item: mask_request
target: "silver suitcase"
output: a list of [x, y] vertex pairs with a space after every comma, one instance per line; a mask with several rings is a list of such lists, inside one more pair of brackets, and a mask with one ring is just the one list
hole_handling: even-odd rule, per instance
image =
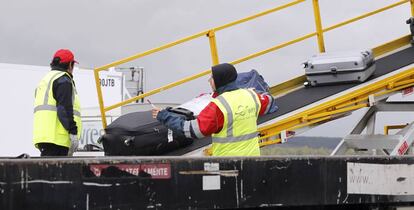
[[372, 75], [376, 68], [374, 58], [371, 50], [365, 50], [367, 51], [345, 52], [323, 53], [312, 56], [308, 61], [304, 63], [305, 72], [308, 82], [305, 82], [305, 86], [313, 86], [331, 84], [338, 84], [356, 82], [363, 82]]

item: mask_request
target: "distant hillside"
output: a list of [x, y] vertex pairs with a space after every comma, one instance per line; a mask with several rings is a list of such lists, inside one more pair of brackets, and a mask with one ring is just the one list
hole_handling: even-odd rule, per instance
[[286, 143], [282, 144], [278, 144], [274, 146], [281, 147], [300, 147], [307, 146], [311, 148], [321, 148], [334, 149], [339, 143], [342, 139], [343, 138], [335, 137], [336, 138], [328, 137], [309, 137], [304, 136], [300, 137], [293, 137], [288, 139]]
[[261, 149], [262, 155], [329, 155], [334, 148], [338, 145], [342, 138], [319, 137], [293, 137], [289, 138], [287, 142], [283, 144], [277, 144], [264, 147]]

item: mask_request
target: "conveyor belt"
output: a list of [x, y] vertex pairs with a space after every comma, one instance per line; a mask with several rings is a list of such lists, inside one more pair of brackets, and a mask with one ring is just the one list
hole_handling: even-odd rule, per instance
[[[316, 87], [302, 88], [287, 94], [276, 99], [277, 105], [279, 106], [279, 110], [277, 112], [260, 117], [258, 121], [259, 124], [291, 112], [318, 101], [341, 92], [351, 88], [360, 84], [345, 84], [325, 86]], [[377, 60], [376, 61], [376, 69], [374, 73], [367, 81], [374, 79], [399, 69], [410, 64], [414, 63], [414, 47], [410, 47], [400, 51]]]
[[[318, 101], [341, 92], [358, 85], [358, 83], [346, 84], [324, 86], [316, 87], [302, 88], [282, 96], [276, 99], [277, 104], [280, 108], [277, 112], [263, 116], [258, 119], [258, 124], [266, 122], [275, 118], [291, 112]], [[414, 63], [414, 47], [410, 47], [403, 50], [376, 60], [376, 69], [374, 73], [367, 81], [374, 79], [399, 69], [410, 64]], [[165, 155], [182, 155], [212, 143], [211, 142], [211, 138], [209, 137], [203, 139], [195, 140], [193, 144], [185, 148], [183, 148], [167, 154]]]

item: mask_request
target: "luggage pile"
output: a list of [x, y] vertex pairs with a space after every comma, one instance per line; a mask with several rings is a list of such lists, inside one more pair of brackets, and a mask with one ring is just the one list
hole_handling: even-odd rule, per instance
[[[143, 156], [162, 155], [188, 146], [192, 144], [194, 140], [178, 134], [167, 128], [155, 119], [153, 119], [151, 111], [129, 113], [118, 118], [105, 129], [105, 134], [100, 137], [100, 142], [102, 142], [106, 156]], [[201, 94], [201, 95], [175, 108], [173, 108], [167, 110], [188, 120], [195, 119], [199, 112], [204, 109], [211, 100], [211, 94]], [[260, 92], [269, 92], [269, 86], [260, 74], [255, 69], [248, 72], [239, 73], [236, 82], [240, 88], [253, 88]]]

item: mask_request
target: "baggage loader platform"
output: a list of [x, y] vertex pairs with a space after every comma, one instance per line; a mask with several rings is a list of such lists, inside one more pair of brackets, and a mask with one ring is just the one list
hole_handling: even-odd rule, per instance
[[[359, 84], [347, 84], [304, 89], [303, 84], [306, 80], [305, 74], [272, 86], [270, 91], [279, 103], [280, 110], [273, 114], [266, 115], [258, 120], [259, 128], [259, 139], [260, 147], [283, 142], [291, 136], [330, 121], [347, 116], [356, 110], [369, 107], [376, 101], [381, 100], [413, 87], [414, 83], [414, 60], [412, 44], [412, 33], [372, 48], [372, 52], [375, 58], [376, 71], [369, 81]], [[235, 65], [248, 61], [314, 37], [318, 43], [318, 52], [322, 53], [326, 51], [325, 47], [324, 34], [332, 30], [366, 18], [401, 5], [410, 3], [412, 17], [414, 13], [414, 6], [413, 1], [403, 0], [335, 24], [328, 26], [324, 26], [321, 20], [319, 4], [317, 0], [312, 1], [316, 30], [311, 32], [304, 30], [303, 35], [271, 46], [260, 51], [247, 54], [234, 60], [227, 60], [219, 55], [217, 46], [216, 33], [220, 31], [278, 11], [283, 10], [303, 2], [305, 0], [297, 0], [250, 16], [188, 36], [124, 58], [99, 67], [94, 68], [96, 86], [103, 128], [107, 127], [106, 112], [172, 88], [186, 84], [211, 73], [210, 68], [138, 95], [118, 103], [106, 106], [103, 100], [99, 73], [144, 57], [202, 37], [207, 37], [210, 45], [211, 64], [214, 65], [225, 62]], [[166, 155], [183, 155], [189, 152], [197, 152], [210, 143], [210, 139], [203, 139], [192, 145], [191, 150], [187, 148]], [[359, 50], [355, 46], [367, 47], [368, 46], [350, 42], [350, 46], [355, 45], [347, 50]], [[353, 79], [347, 78], [339, 81], [334, 80], [324, 81], [328, 83], [335, 83], [340, 81], [347, 82], [353, 81]], [[356, 77], [358, 81], [363, 81], [371, 72]], [[363, 69], [375, 63], [369, 59]], [[338, 68], [332, 66], [331, 70], [350, 70], [347, 68]], [[279, 69], [281, 74], [288, 69]], [[354, 70], [362, 70], [359, 68], [350, 68]], [[362, 67], [357, 61], [357, 66]], [[325, 53], [334, 53], [329, 51]]]
[[[291, 113], [308, 105], [312, 104], [360, 85], [362, 86], [370, 84], [369, 82], [414, 63], [414, 47], [411, 46], [404, 49], [376, 60], [376, 70], [372, 76], [368, 80], [363, 83], [352, 83], [331, 85], [311, 87], [303, 87], [276, 98], [276, 102], [279, 108], [277, 112], [265, 115], [258, 119], [258, 125], [266, 123], [287, 114]], [[211, 144], [211, 138], [207, 137], [202, 139], [195, 140], [192, 145], [166, 154], [167, 155], [183, 155], [187, 153]]]
[[197, 158], [167, 157], [160, 158], [140, 157], [59, 158], [45, 159], [40, 158], [24, 159], [0, 159], [0, 209], [6, 210], [19, 209], [192, 209], [223, 209], [269, 207], [269, 209], [298, 209], [302, 208], [311, 209], [348, 209], [414, 205], [414, 156], [386, 157], [302, 157], [295, 156], [281, 157], [269, 157], [251, 158], [239, 157], [217, 158]]

